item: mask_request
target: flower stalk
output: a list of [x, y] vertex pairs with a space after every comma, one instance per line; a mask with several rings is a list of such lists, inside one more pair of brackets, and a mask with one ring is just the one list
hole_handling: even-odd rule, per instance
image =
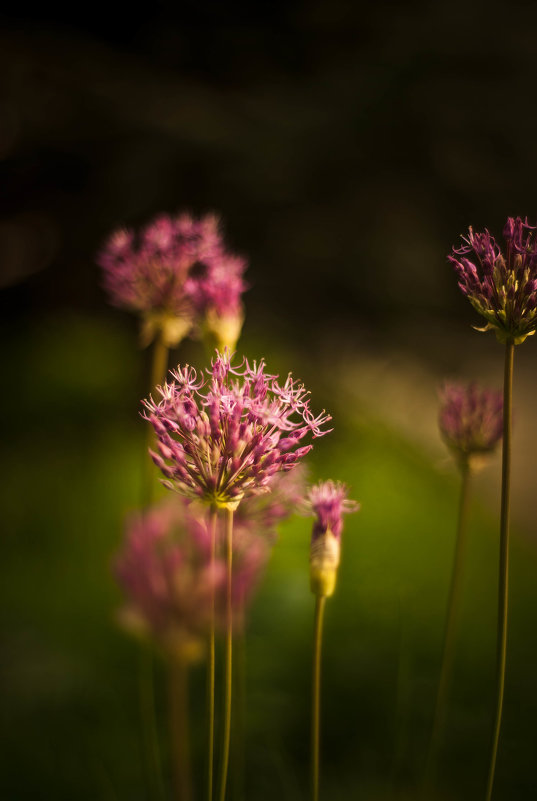
[[461, 464], [461, 481], [455, 549], [443, 641], [441, 669], [438, 685], [430, 740], [425, 773], [425, 797], [429, 798], [429, 793], [436, 771], [440, 739], [444, 724], [448, 693], [450, 684], [455, 653], [456, 631], [460, 605], [464, 564], [467, 536], [467, 522], [471, 469], [468, 458], [465, 463]]
[[[212, 801], [213, 795], [214, 745], [215, 703], [215, 594], [213, 585], [211, 593], [210, 628], [209, 635], [208, 693], [208, 768], [207, 791], [208, 801]], [[210, 522], [210, 571], [214, 576], [216, 561], [216, 533], [218, 518], [218, 511], [216, 507], [211, 509]]]
[[505, 681], [508, 623], [509, 541], [511, 452], [512, 424], [512, 396], [514, 353], [515, 341], [507, 341], [505, 348], [504, 379], [504, 414], [502, 460], [501, 508], [500, 521], [500, 547], [499, 570], [497, 640], [496, 693], [496, 703], [486, 795], [486, 801], [490, 801], [492, 795], [502, 716]]
[[323, 622], [326, 597], [332, 596], [335, 590], [340, 557], [340, 543], [343, 526], [343, 514], [355, 511], [359, 508], [355, 502], [347, 499], [347, 487], [339, 482], [325, 481], [312, 487], [306, 497], [305, 507], [315, 515], [310, 548], [310, 588], [315, 597], [313, 656], [312, 671], [311, 751], [311, 801], [318, 801], [319, 795], [320, 755], [321, 671]]
[[220, 793], [220, 801], [225, 801], [229, 761], [231, 726], [232, 690], [232, 648], [233, 626], [232, 594], [233, 550], [233, 526], [234, 504], [229, 504], [225, 510], [226, 528], [226, 568], [227, 572], [226, 579], [226, 623], [225, 646], [225, 671], [224, 724], [222, 754], [222, 763]]
[[319, 795], [319, 765], [320, 743], [320, 709], [321, 665], [322, 641], [324, 612], [326, 596], [317, 593], [315, 602], [314, 625], [313, 661], [312, 684], [312, 706], [311, 753], [311, 801], [318, 801]]

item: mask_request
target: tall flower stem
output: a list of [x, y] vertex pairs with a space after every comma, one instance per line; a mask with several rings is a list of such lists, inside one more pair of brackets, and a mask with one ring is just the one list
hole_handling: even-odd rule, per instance
[[[209, 644], [208, 687], [208, 766], [207, 795], [208, 801], [212, 801], [213, 795], [214, 745], [215, 701], [215, 608], [214, 585], [211, 596], [211, 610]], [[217, 507], [211, 508], [210, 525], [210, 561], [211, 575], [213, 575], [215, 569], [216, 547]]]
[[192, 801], [192, 787], [190, 763], [190, 750], [188, 712], [188, 666], [182, 658], [173, 659], [169, 667], [169, 704], [172, 763], [173, 771], [175, 792], [177, 801]]
[[234, 683], [234, 709], [232, 733], [234, 743], [233, 754], [233, 791], [232, 796], [235, 801], [244, 801], [245, 795], [245, 728], [246, 706], [246, 643], [245, 620], [245, 603], [244, 592], [242, 592], [237, 602], [237, 616], [240, 626], [235, 626], [234, 667], [233, 675]]
[[507, 641], [508, 603], [509, 545], [510, 478], [511, 466], [511, 433], [514, 343], [508, 341], [506, 345], [504, 373], [504, 388], [502, 466], [499, 575], [497, 647], [497, 695], [486, 796], [486, 801], [490, 801], [492, 795], [502, 715], [505, 680]]
[[455, 548], [443, 642], [441, 668], [437, 691], [432, 728], [425, 772], [425, 793], [427, 797], [435, 774], [440, 738], [444, 723], [448, 694], [454, 659], [457, 623], [461, 597], [462, 580], [466, 547], [466, 524], [467, 520], [471, 470], [467, 457], [461, 465], [461, 482]]
[[320, 696], [321, 674], [321, 659], [323, 624], [325, 597], [321, 595], [316, 595], [314, 619], [313, 673], [312, 678], [312, 701], [311, 746], [311, 801], [318, 801], [319, 795], [319, 761], [320, 739]]
[[220, 796], [220, 801], [225, 801], [230, 747], [231, 721], [232, 687], [232, 642], [233, 630], [232, 607], [232, 560], [233, 510], [228, 507], [226, 511], [226, 560], [227, 574], [226, 597], [226, 627], [225, 650], [225, 688], [224, 711], [224, 723]]

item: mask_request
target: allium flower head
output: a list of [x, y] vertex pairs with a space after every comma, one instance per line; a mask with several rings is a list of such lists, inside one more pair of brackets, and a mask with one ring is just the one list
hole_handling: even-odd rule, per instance
[[359, 505], [355, 502], [347, 498], [348, 490], [344, 484], [329, 480], [320, 482], [311, 488], [306, 498], [306, 508], [312, 512], [316, 518], [313, 526], [310, 553], [310, 581], [312, 592], [317, 595], [328, 597], [334, 593], [338, 567], [340, 560], [340, 544], [343, 527], [343, 514], [358, 511]]
[[197, 316], [199, 332], [211, 350], [223, 351], [227, 348], [234, 352], [241, 330], [244, 318], [241, 300], [242, 295], [247, 287], [243, 279], [246, 263], [243, 259], [223, 253], [208, 261], [187, 283], [187, 289]]
[[445, 385], [440, 392], [441, 404], [439, 414], [439, 426], [442, 437], [461, 465], [465, 466], [470, 459], [483, 456], [493, 451], [501, 440], [503, 428], [503, 399], [501, 391], [480, 388], [476, 383], [466, 384], [451, 383]]
[[[187, 213], [174, 217], [161, 215], [136, 234], [129, 230], [119, 230], [110, 237], [97, 259], [104, 271], [104, 284], [113, 304], [139, 312], [143, 318], [143, 336], [145, 345], [159, 332], [168, 346], [176, 345], [192, 328], [210, 305], [208, 296], [217, 298], [213, 306], [240, 309], [240, 295], [245, 287], [240, 277], [247, 264], [226, 251], [217, 219], [213, 214], [196, 219]], [[226, 281], [233, 289], [226, 292], [233, 296], [225, 302], [221, 297]]]
[[[132, 515], [127, 521], [124, 544], [115, 564], [116, 575], [127, 599], [120, 618], [125, 626], [136, 633], [151, 637], [166, 654], [188, 660], [200, 657], [210, 625], [213, 593], [215, 602], [216, 622], [224, 628], [226, 603], [226, 570], [224, 554], [223, 532], [218, 532], [216, 561], [211, 567], [211, 538], [206, 510], [175, 496], [167, 499], [141, 514]], [[253, 534], [239, 522], [235, 527], [233, 547], [233, 563], [232, 602], [234, 615], [242, 615], [244, 607], [259, 579], [268, 557], [267, 540]]]
[[453, 254], [447, 257], [456, 270], [459, 280], [459, 286], [477, 311], [486, 319], [487, 325], [481, 331], [494, 330], [499, 341], [519, 344], [535, 332], [537, 324], [537, 240], [534, 227], [518, 217], [508, 219], [503, 232], [506, 247], [503, 253], [489, 232], [477, 233], [470, 227], [461, 247], [453, 249]]
[[264, 361], [250, 365], [246, 358], [240, 366], [234, 366], [227, 352], [215, 355], [206, 377], [199, 376], [192, 367], [186, 366], [172, 372], [173, 381], [157, 388], [161, 398], [157, 402], [150, 398], [144, 402], [146, 419], [153, 425], [157, 439], [158, 453], [151, 452], [153, 460], [166, 477], [164, 485], [190, 497], [199, 498], [212, 505], [235, 508], [243, 497], [268, 492], [277, 472], [291, 470], [311, 448], [311, 444], [301, 444], [306, 437], [316, 438], [328, 432], [322, 428], [331, 418], [324, 412], [316, 416], [310, 411], [309, 394], [303, 385], [293, 380], [290, 374], [282, 385], [276, 377], [266, 372]]

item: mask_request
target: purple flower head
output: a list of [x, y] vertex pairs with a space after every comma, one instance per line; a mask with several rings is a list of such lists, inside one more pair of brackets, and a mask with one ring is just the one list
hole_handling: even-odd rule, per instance
[[282, 386], [276, 377], [266, 372], [264, 361], [250, 365], [246, 359], [238, 366], [232, 364], [229, 353], [215, 355], [206, 377], [199, 376], [193, 368], [186, 366], [172, 372], [173, 381], [157, 388], [161, 398], [155, 402], [151, 397], [144, 401], [145, 417], [153, 425], [157, 439], [158, 453], [151, 452], [153, 460], [165, 476], [164, 485], [189, 497], [202, 499], [207, 503], [221, 507], [236, 507], [242, 498], [269, 491], [277, 473], [291, 470], [313, 446], [302, 442], [308, 437], [315, 438], [328, 432], [322, 428], [331, 418], [323, 412], [316, 416], [310, 411], [308, 391], [289, 375]]
[[501, 391], [480, 388], [476, 383], [464, 384], [451, 383], [444, 385], [440, 393], [439, 427], [442, 437], [461, 465], [465, 466], [470, 458], [486, 455], [495, 449], [502, 437], [503, 423], [503, 399]]
[[481, 330], [495, 330], [498, 341], [519, 344], [535, 332], [537, 324], [537, 239], [534, 228], [518, 217], [508, 219], [503, 231], [506, 249], [503, 253], [489, 232], [476, 233], [471, 226], [467, 236], [462, 238], [463, 244], [458, 248], [453, 248], [453, 254], [447, 257], [457, 272], [459, 286], [477, 311], [486, 319], [487, 323]]
[[142, 514], [135, 514], [127, 519], [124, 544], [115, 564], [116, 576], [126, 596], [126, 603], [121, 616], [123, 622], [135, 631], [150, 635], [166, 652], [179, 654], [187, 658], [198, 656], [202, 648], [202, 642], [210, 622], [212, 594], [225, 584], [225, 568], [220, 564], [211, 571], [210, 550], [206, 546], [203, 528], [184, 503], [175, 499], [174, 503], [167, 502], [156, 505]]
[[329, 532], [340, 540], [343, 527], [343, 514], [358, 511], [360, 505], [353, 501], [347, 499], [348, 490], [345, 484], [328, 480], [319, 482], [310, 488], [306, 498], [306, 504], [316, 518], [312, 534], [312, 540]]
[[209, 349], [222, 351], [227, 347], [231, 352], [235, 349], [242, 327], [244, 317], [241, 298], [247, 286], [242, 277], [247, 265], [244, 259], [219, 251], [201, 267], [187, 282], [187, 290], [195, 310], [198, 322], [198, 332], [206, 341]]
[[330, 480], [322, 481], [310, 488], [305, 501], [305, 506], [316, 518], [313, 526], [310, 551], [310, 585], [314, 594], [326, 597], [332, 595], [335, 589], [336, 580], [340, 557], [340, 544], [343, 527], [343, 514], [359, 511], [359, 504], [347, 498], [348, 489], [344, 484]]
[[[204, 297], [211, 292], [221, 308], [226, 302], [220, 297], [226, 294], [228, 307], [240, 308], [240, 294], [244, 288], [240, 276], [246, 264], [226, 252], [217, 218], [213, 215], [206, 215], [197, 219], [188, 214], [182, 214], [176, 217], [159, 216], [137, 234], [127, 230], [116, 231], [108, 240], [98, 257], [98, 261], [103, 270], [105, 287], [113, 304], [141, 313], [144, 321], [143, 336], [147, 344], [159, 331], [168, 346], [176, 345], [191, 329], [200, 315], [205, 317], [206, 309], [202, 309]], [[225, 289], [226, 280], [234, 289]]]
[[[210, 626], [213, 592], [215, 601], [216, 622], [224, 628], [226, 616], [226, 573], [223, 531], [217, 531], [217, 549], [215, 563], [211, 567], [211, 552], [209, 523], [205, 509], [176, 496], [159, 503], [142, 514], [132, 515], [127, 521], [124, 544], [116, 560], [115, 573], [127, 599], [121, 617], [123, 623], [137, 633], [148, 635], [169, 655], [178, 655], [185, 659], [195, 659], [201, 655], [204, 641]], [[268, 547], [266, 540], [252, 534], [248, 528], [238, 524], [234, 532], [232, 600], [234, 615], [242, 615], [267, 561]]]

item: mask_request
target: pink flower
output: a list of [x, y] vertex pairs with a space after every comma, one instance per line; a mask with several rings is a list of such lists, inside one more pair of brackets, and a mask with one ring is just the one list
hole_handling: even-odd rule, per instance
[[213, 214], [196, 219], [187, 213], [174, 218], [164, 215], [159, 216], [137, 234], [128, 230], [119, 230], [112, 235], [98, 256], [98, 261], [103, 269], [105, 287], [113, 304], [139, 312], [144, 320], [143, 338], [147, 344], [158, 332], [163, 336], [166, 344], [173, 346], [193, 328], [200, 330], [208, 316], [224, 317], [239, 316], [242, 324], [240, 297], [245, 288], [242, 278], [246, 263], [227, 252], [219, 229], [218, 220]]
[[503, 253], [487, 229], [483, 233], [475, 232], [471, 226], [467, 236], [462, 238], [463, 245], [454, 249], [448, 259], [455, 269], [459, 279], [459, 287], [474, 307], [488, 321], [483, 331], [494, 330], [499, 341], [519, 344], [535, 332], [537, 324], [537, 240], [534, 226], [529, 225], [527, 219], [509, 217], [504, 228], [505, 249]]
[[306, 498], [306, 504], [316, 518], [312, 534], [312, 540], [329, 532], [340, 540], [343, 527], [343, 514], [358, 511], [359, 505], [355, 501], [347, 499], [348, 490], [345, 484], [328, 480], [319, 482], [310, 488]]
[[[224, 552], [224, 532], [218, 527], [215, 564], [211, 567], [211, 537], [206, 509], [175, 496], [157, 504], [141, 514], [132, 515], [127, 521], [124, 544], [115, 564], [116, 575], [127, 599], [120, 618], [126, 626], [138, 633], [151, 636], [166, 653], [193, 660], [202, 653], [204, 640], [209, 631], [213, 594], [215, 603], [215, 618], [218, 626], [225, 627], [226, 592], [226, 570]], [[242, 615], [265, 566], [269, 551], [267, 539], [252, 532], [248, 526], [238, 521], [234, 529], [232, 597], [234, 615]]]
[[343, 528], [343, 514], [358, 511], [359, 506], [356, 502], [347, 499], [348, 488], [342, 483], [329, 480], [320, 482], [312, 487], [306, 497], [306, 507], [316, 518], [313, 526], [310, 550], [310, 584], [312, 592], [316, 595], [322, 597], [328, 597], [332, 595], [335, 589], [338, 568], [340, 563], [341, 541], [341, 536]]
[[445, 442], [461, 463], [466, 464], [470, 457], [486, 455], [494, 450], [500, 441], [503, 433], [503, 399], [501, 391], [480, 388], [476, 383], [467, 384], [449, 383], [444, 385], [440, 393], [439, 428]]
[[151, 398], [144, 402], [145, 416], [153, 426], [157, 437], [158, 453], [151, 452], [152, 458], [166, 478], [164, 485], [183, 494], [220, 507], [235, 506], [245, 497], [269, 491], [273, 480], [279, 472], [291, 470], [313, 446], [301, 444], [307, 436], [315, 438], [327, 433], [322, 427], [332, 418], [323, 412], [316, 417], [310, 411], [309, 394], [303, 385], [288, 377], [282, 386], [276, 377], [266, 372], [264, 361], [250, 365], [246, 358], [240, 366], [234, 366], [227, 352], [216, 356], [205, 378], [188, 365], [173, 372], [173, 382], [157, 388], [162, 398], [156, 402]]

